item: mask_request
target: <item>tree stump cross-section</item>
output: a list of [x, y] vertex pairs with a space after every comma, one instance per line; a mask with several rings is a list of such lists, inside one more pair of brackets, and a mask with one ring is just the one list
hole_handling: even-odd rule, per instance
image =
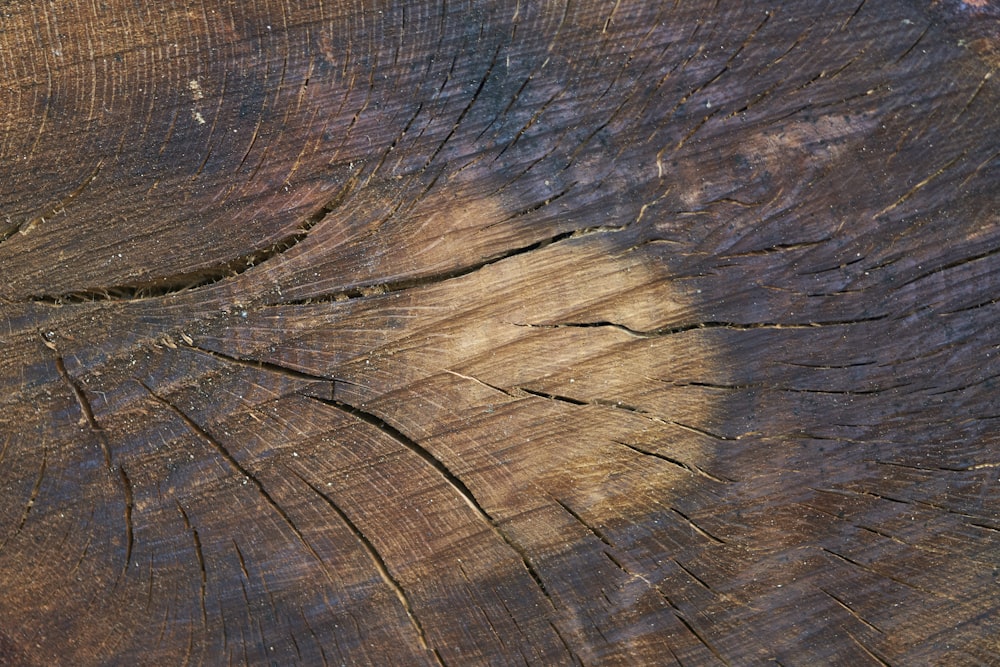
[[325, 2], [321, 0], [44, 2], [13, 0], [0, 6], [0, 663], [13, 665], [184, 664], [502, 665], [997, 664], [1000, 653], [1000, 305], [1000, 5], [993, 0], [869, 0], [833, 2]]

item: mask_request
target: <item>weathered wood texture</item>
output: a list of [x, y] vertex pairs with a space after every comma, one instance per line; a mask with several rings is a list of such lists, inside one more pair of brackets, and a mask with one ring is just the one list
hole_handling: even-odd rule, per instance
[[755, 664], [995, 664], [1000, 650], [1000, 304], [1000, 40], [1000, 10], [993, 0], [817, 2], [324, 2], [320, 0], [105, 2], [0, 2], [0, 663], [9, 664]]

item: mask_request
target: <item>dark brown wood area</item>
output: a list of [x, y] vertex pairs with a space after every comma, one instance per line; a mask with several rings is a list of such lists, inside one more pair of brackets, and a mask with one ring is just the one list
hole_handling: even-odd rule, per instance
[[1000, 4], [995, 0], [719, 2], [199, 0], [0, 1], [0, 663], [12, 665], [507, 665], [963, 665], [1000, 663]]

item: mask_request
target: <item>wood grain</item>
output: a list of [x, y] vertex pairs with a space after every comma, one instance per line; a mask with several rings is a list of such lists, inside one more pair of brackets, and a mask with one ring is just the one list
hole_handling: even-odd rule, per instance
[[1000, 445], [997, 402], [1000, 272], [1000, 9], [992, 0], [730, 3], [331, 2], [299, 0], [48, 3], [13, 0], [0, 4], [0, 659], [12, 665], [93, 664], [992, 664], [1000, 652]]

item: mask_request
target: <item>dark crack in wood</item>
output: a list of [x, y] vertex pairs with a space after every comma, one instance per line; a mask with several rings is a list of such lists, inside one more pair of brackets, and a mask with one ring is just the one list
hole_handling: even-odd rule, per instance
[[92, 172], [72, 191], [64, 198], [41, 213], [19, 224], [12, 230], [8, 227], [0, 237], [0, 243], [6, 240], [15, 233], [26, 235], [49, 219], [61, 212], [75, 199], [89, 187], [98, 176], [103, 166], [104, 161], [100, 160]]
[[244, 479], [253, 485], [267, 504], [282, 520], [289, 528], [309, 554], [316, 560], [330, 581], [336, 581], [322, 558], [309, 543], [301, 531], [289, 515], [273, 497], [258, 477], [249, 470], [221, 443], [177, 406], [166, 398], [158, 394], [140, 380], [136, 380], [149, 394], [155, 401], [180, 418], [185, 425], [202, 440], [210, 445], [229, 466]]
[[[603, 399], [585, 400], [523, 387], [516, 387], [515, 391], [526, 395], [576, 406], [591, 406], [604, 407], [639, 415], [646, 419], [659, 424], [667, 424], [721, 441], [734, 441], [744, 436], [739, 435], [735, 437], [713, 432], [709, 430], [674, 420], [658, 416], [644, 409], [618, 401]], [[717, 481], [732, 481], [717, 477]]]
[[215, 266], [146, 281], [105, 287], [88, 288], [55, 295], [42, 294], [29, 297], [28, 301], [55, 304], [107, 301], [134, 301], [161, 297], [204, 287], [238, 275], [284, 254], [307, 238], [312, 230], [330, 213], [342, 203], [357, 183], [358, 174], [354, 174], [334, 198], [299, 224], [295, 231], [268, 245]]
[[497, 253], [472, 264], [445, 271], [391, 281], [380, 282], [353, 288], [338, 290], [304, 298], [278, 301], [272, 305], [298, 305], [329, 302], [340, 302], [360, 298], [376, 296], [432, 285], [468, 275], [491, 265], [516, 256], [525, 254], [568, 239], [608, 230], [587, 229], [564, 232], [521, 247]]
[[865, 619], [841, 598], [829, 591], [821, 587], [820, 586], [819, 590], [835, 601], [838, 605], [844, 609], [853, 617], [865, 626], [874, 631], [884, 636], [885, 632]]
[[47, 451], [43, 451], [42, 458], [38, 474], [30, 492], [28, 501], [26, 502], [17, 528], [15, 534], [20, 533], [26, 524], [31, 511], [39, 495], [41, 486], [47, 465]]
[[186, 512], [180, 502], [175, 503], [182, 516], [186, 530], [191, 534], [194, 550], [200, 570], [200, 602], [203, 624], [208, 629], [207, 603], [207, 570], [200, 537], [197, 528], [193, 526]]
[[693, 625], [687, 620], [683, 614], [674, 609], [674, 614], [678, 619], [699, 642], [705, 646], [718, 661], [727, 666], [731, 664]]
[[309, 373], [284, 365], [252, 358], [239, 356], [202, 347], [195, 344], [189, 344], [185, 342], [183, 347], [193, 351], [225, 362], [234, 365], [273, 373], [294, 379], [312, 382], [347, 382], [334, 377]]
[[328, 496], [294, 470], [289, 470], [293, 474], [325, 502], [354, 536], [363, 548], [385, 584], [392, 590], [399, 601], [416, 633], [421, 647], [434, 655], [440, 665], [444, 664], [439, 652], [428, 643], [425, 631], [404, 588], [392, 574], [385, 560], [371, 541], [345, 512]]
[[102, 449], [106, 467], [110, 470], [112, 469], [112, 459], [109, 446], [104, 436], [103, 430], [97, 421], [89, 399], [81, 383], [68, 372], [63, 358], [53, 340], [54, 336], [46, 333], [41, 334], [43, 344], [55, 353], [55, 363], [57, 371], [61, 378], [71, 389], [77, 401], [85, 421], [99, 442]]
[[509, 322], [514, 326], [545, 329], [570, 328], [613, 328], [639, 338], [653, 338], [674, 335], [702, 329], [754, 330], [759, 329], [805, 329], [825, 327], [854, 325], [859, 323], [880, 321], [888, 318], [887, 314], [842, 320], [823, 320], [803, 322], [753, 322], [745, 323], [726, 321], [703, 321], [668, 327], [663, 327], [650, 330], [639, 330], [620, 323], [608, 321], [579, 322], [539, 323]]
[[718, 544], [726, 544], [726, 541], [707, 531], [690, 518], [687, 514], [676, 508], [671, 506], [669, 509], [686, 521], [691, 528], [698, 534], [707, 539]]
[[313, 396], [306, 396], [311, 400], [321, 403], [346, 413], [375, 428], [416, 455], [436, 471], [443, 479], [484, 522], [490, 527], [494, 534], [518, 555], [526, 571], [552, 606], [556, 605], [541, 577], [530, 561], [525, 549], [512, 540], [499, 526], [497, 521], [486, 511], [466, 484], [439, 459], [424, 447], [379, 417], [342, 401], [321, 399]]
[[134, 528], [132, 515], [134, 507], [134, 491], [132, 483], [126, 471], [122, 465], [117, 465], [117, 471], [124, 495], [124, 500], [123, 517], [125, 525], [126, 535], [126, 551], [122, 573], [126, 572], [131, 559], [134, 545]]
[[644, 456], [649, 456], [666, 462], [683, 469], [693, 474], [702, 476], [710, 480], [721, 484], [732, 483], [734, 480], [717, 476], [706, 471], [694, 464], [690, 463], [656, 452], [645, 449], [636, 445], [617, 440], [612, 441], [616, 443]]

